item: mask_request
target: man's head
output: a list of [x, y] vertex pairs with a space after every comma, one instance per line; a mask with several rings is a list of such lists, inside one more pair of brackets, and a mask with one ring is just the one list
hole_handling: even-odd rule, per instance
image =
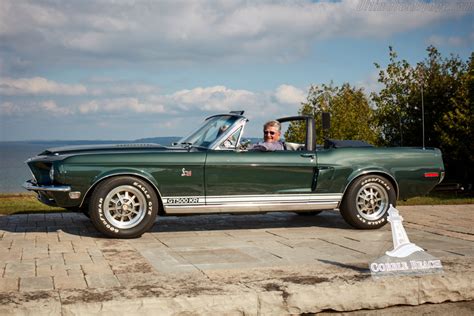
[[281, 125], [278, 121], [270, 121], [266, 123], [265, 122], [263, 131], [264, 133], [264, 142], [275, 142], [279, 141], [280, 137], [280, 133]]

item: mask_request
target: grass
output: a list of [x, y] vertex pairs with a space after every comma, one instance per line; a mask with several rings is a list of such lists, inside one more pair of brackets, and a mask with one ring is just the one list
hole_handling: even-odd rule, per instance
[[474, 204], [474, 197], [466, 195], [460, 195], [441, 193], [436, 193], [425, 196], [411, 198], [405, 201], [398, 201], [396, 205], [449, 205], [470, 204]]
[[[28, 213], [34, 213], [41, 212], [45, 213], [58, 212], [65, 212], [65, 208], [51, 207], [47, 206], [38, 201], [34, 194], [0, 194], [0, 215], [6, 215]], [[474, 196], [470, 195], [457, 195], [453, 193], [434, 193], [429, 195], [420, 197], [411, 198], [405, 201], [398, 201], [396, 205], [442, 205], [465, 204], [474, 204]]]
[[47, 206], [37, 200], [35, 195], [31, 194], [0, 194], [0, 214], [6, 215], [28, 213], [32, 213], [43, 212], [47, 213], [56, 212], [62, 212], [66, 211], [64, 208], [52, 207]]

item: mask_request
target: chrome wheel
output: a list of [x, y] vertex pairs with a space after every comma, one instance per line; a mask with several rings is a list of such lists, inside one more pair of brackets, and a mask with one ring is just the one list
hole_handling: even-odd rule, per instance
[[115, 188], [108, 193], [104, 200], [103, 208], [106, 219], [114, 226], [120, 229], [128, 229], [136, 226], [141, 223], [146, 214], [147, 208], [146, 198], [142, 191], [133, 186], [127, 185], [123, 185]]
[[356, 208], [359, 215], [365, 219], [372, 221], [377, 220], [383, 217], [388, 208], [389, 204], [389, 196], [387, 190], [381, 184], [377, 183], [370, 182], [362, 186], [359, 190], [356, 195]]

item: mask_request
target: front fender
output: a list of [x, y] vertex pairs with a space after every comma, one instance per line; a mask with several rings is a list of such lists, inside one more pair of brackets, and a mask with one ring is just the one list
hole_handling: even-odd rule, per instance
[[130, 168], [123, 168], [117, 169], [107, 171], [100, 174], [96, 176], [92, 179], [90, 187], [84, 195], [80, 206], [81, 208], [83, 204], [92, 193], [93, 189], [101, 182], [109, 178], [119, 176], [132, 176], [140, 178], [146, 181], [151, 184], [154, 188], [157, 195], [160, 200], [161, 198], [161, 194], [158, 188], [158, 184], [154, 177], [149, 173], [145, 171], [140, 169]]

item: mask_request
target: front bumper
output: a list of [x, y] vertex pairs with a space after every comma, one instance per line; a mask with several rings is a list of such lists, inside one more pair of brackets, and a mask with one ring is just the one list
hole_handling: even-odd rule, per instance
[[80, 203], [80, 199], [72, 199], [70, 196], [72, 190], [70, 186], [56, 185], [38, 185], [34, 180], [30, 180], [25, 182], [22, 186], [27, 190], [36, 192], [39, 201], [49, 206], [70, 207], [77, 207]]
[[68, 186], [44, 186], [38, 185], [31, 180], [24, 182], [23, 186], [26, 190], [38, 192], [40, 191], [51, 192], [70, 192], [72, 187]]

